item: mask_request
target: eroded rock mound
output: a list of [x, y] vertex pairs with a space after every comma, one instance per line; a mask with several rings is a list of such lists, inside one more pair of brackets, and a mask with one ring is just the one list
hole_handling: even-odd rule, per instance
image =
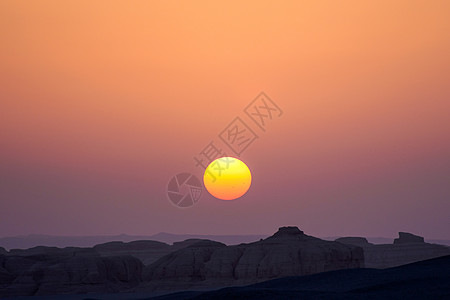
[[138, 285], [141, 281], [143, 265], [139, 259], [131, 256], [102, 257], [92, 249], [82, 249], [78, 251], [74, 249], [65, 249], [41, 247], [29, 250], [17, 250], [7, 255], [0, 255], [0, 296], [15, 296], [22, 295], [26, 296], [37, 295], [68, 294], [94, 292], [114, 292], [122, 290]]
[[417, 243], [425, 243], [424, 238], [420, 236], [415, 235], [410, 233], [403, 232], [399, 232], [399, 238], [397, 238], [394, 240], [394, 244], [398, 244]]
[[160, 259], [146, 268], [143, 276], [145, 281], [152, 282], [179, 282], [185, 284], [218, 283], [216, 284], [231, 283], [236, 284], [260, 281], [279, 277], [310, 274], [327, 271], [350, 268], [358, 268], [364, 265], [363, 249], [359, 247], [334, 242], [326, 241], [306, 235], [296, 227], [282, 227], [271, 237], [254, 243], [229, 246], [219, 243], [210, 241], [199, 242], [174, 252]]
[[144, 265], [148, 265], [154, 262], [158, 259], [174, 251], [173, 246], [161, 242], [155, 241], [150, 241], [141, 240], [137, 241], [129, 242], [126, 243], [119, 241], [110, 242], [97, 245], [93, 247], [101, 256], [108, 257], [112, 257], [120, 255], [131, 255], [141, 260]]
[[368, 241], [364, 238], [356, 238], [352, 237], [348, 238], [340, 238], [336, 240], [341, 243], [361, 246], [364, 250], [365, 266], [369, 268], [386, 268], [393, 267], [429, 259], [447, 255], [450, 255], [450, 248], [442, 245], [432, 244], [426, 243], [422, 237], [409, 233], [399, 232], [399, 238], [395, 239], [393, 244], [374, 244], [362, 242], [363, 240]]
[[339, 238], [334, 241], [339, 242], [341, 243], [358, 246], [362, 247], [370, 245], [372, 245], [373, 244], [369, 243], [367, 239], [363, 237], [342, 237], [344, 238]]

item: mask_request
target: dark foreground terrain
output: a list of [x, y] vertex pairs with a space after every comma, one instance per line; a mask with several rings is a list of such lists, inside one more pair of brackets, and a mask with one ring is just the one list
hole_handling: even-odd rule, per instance
[[103, 294], [46, 296], [8, 298], [6, 299], [23, 300], [83, 300], [151, 300], [212, 299], [216, 300], [225, 299], [326, 299], [404, 299], [421, 300], [450, 299], [450, 255], [387, 269], [352, 269], [333, 271], [311, 275], [286, 277], [267, 281], [247, 286], [224, 288], [212, 291], [189, 291], [170, 294], [155, 297], [153, 293], [125, 293]]
[[442, 257], [387, 269], [356, 269], [335, 271], [305, 276], [298, 276], [281, 278], [247, 286], [225, 288], [214, 291], [204, 292], [182, 292], [148, 299], [160, 300], [173, 299], [262, 299], [428, 299], [450, 299], [450, 256]]

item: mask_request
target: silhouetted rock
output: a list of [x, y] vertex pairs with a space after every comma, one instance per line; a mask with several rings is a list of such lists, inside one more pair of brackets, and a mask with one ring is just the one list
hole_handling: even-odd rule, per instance
[[335, 242], [326, 241], [306, 235], [296, 227], [282, 227], [272, 236], [264, 240], [252, 243], [233, 246], [227, 246], [218, 242], [206, 241], [199, 242], [174, 252], [162, 258], [145, 268], [143, 278], [151, 283], [156, 287], [161, 288], [161, 283], [188, 287], [195, 284], [204, 285], [239, 284], [258, 281], [285, 276], [302, 275], [341, 269], [362, 267], [364, 263], [363, 252], [362, 248]]
[[0, 285], [3, 284], [7, 284], [11, 283], [14, 279], [14, 275], [10, 272], [4, 268], [5, 264], [6, 258], [5, 256], [0, 254]]
[[163, 242], [168, 243], [172, 243], [174, 244], [181, 241], [198, 239], [199, 240], [212, 240], [220, 242], [229, 245], [233, 245], [243, 243], [247, 243], [255, 241], [268, 236], [266, 235], [210, 235], [188, 234], [173, 234], [169, 233], [161, 232], [150, 237], [149, 239]]
[[190, 239], [183, 241], [174, 243], [172, 246], [165, 243], [154, 241], [135, 241], [126, 243], [118, 241], [105, 243], [94, 246], [94, 249], [103, 256], [105, 257], [121, 255], [131, 255], [141, 260], [144, 265], [149, 265], [160, 258], [177, 250], [184, 248], [201, 241], [207, 241], [209, 240], [195, 239]]
[[323, 240], [310, 236], [306, 235], [296, 227], [282, 227], [272, 236], [264, 240], [244, 246], [245, 251], [240, 259], [236, 269], [237, 274], [241, 274], [242, 277], [256, 275], [256, 277], [272, 278], [281, 276], [302, 275], [347, 268], [356, 268], [364, 266], [364, 261], [363, 252], [361, 248]]
[[12, 251], [17, 254], [0, 255], [0, 296], [39, 295], [96, 292], [114, 292], [138, 285], [141, 281], [143, 265], [139, 259], [131, 256], [101, 257], [94, 249], [83, 249], [79, 251], [75, 249], [67, 249], [49, 248], [46, 254], [43, 246], [29, 250], [26, 256], [26, 250], [20, 251]]
[[17, 236], [0, 238], [0, 246], [6, 249], [26, 249], [38, 246], [44, 246], [64, 248], [65, 247], [92, 247], [96, 245], [113, 241], [117, 241], [128, 242], [142, 240], [157, 241], [170, 244], [189, 239], [206, 239], [218, 241], [230, 245], [242, 243], [248, 243], [267, 237], [267, 235], [213, 235], [183, 234], [159, 233], [154, 235], [127, 235], [125, 234], [109, 236], [62, 236], [40, 235], [33, 234], [24, 236]]
[[148, 265], [152, 263], [158, 259], [176, 250], [174, 247], [165, 243], [154, 241], [135, 241], [126, 243], [118, 241], [110, 242], [94, 246], [94, 249], [103, 256], [107, 257], [121, 255], [131, 255], [141, 260], [144, 265]]
[[276, 233], [270, 237], [268, 238], [297, 238], [305, 236], [303, 232], [298, 227], [292, 226], [287, 226], [283, 227], [280, 227]]
[[168, 278], [183, 281], [187, 280], [191, 281], [196, 279], [203, 280], [206, 278], [206, 273], [205, 265], [211, 258], [212, 253], [218, 248], [227, 247], [224, 244], [212, 241], [203, 240], [163, 257], [148, 267], [146, 267], [143, 275], [145, 280], [160, 280]]
[[446, 246], [434, 244], [425, 243], [424, 238], [413, 234], [400, 232], [398, 239], [395, 239], [393, 244], [378, 244], [364, 243], [363, 238], [340, 238], [335, 240], [342, 243], [361, 246], [364, 250], [365, 266], [369, 268], [385, 268], [398, 266], [419, 261], [438, 257], [448, 255], [450, 254], [450, 248]]
[[394, 240], [394, 244], [417, 243], [424, 243], [424, 238], [410, 233], [400, 232], [399, 233], [399, 238], [398, 238]]
[[186, 239], [186, 240], [178, 242], [174, 242], [172, 246], [174, 250], [182, 249], [197, 243], [201, 241], [209, 241], [211, 240], [199, 239]]
[[96, 250], [100, 252], [107, 251], [134, 251], [154, 249], [166, 249], [170, 247], [168, 244], [156, 241], [141, 240], [139, 241], [134, 241], [126, 243], [120, 241], [116, 241], [100, 244], [93, 247]]
[[40, 258], [43, 259], [46, 257], [50, 259], [54, 259], [68, 257], [76, 255], [99, 255], [94, 249], [90, 248], [81, 248], [73, 247], [61, 248], [53, 247], [39, 246], [28, 249], [11, 249], [8, 255], [11, 256], [42, 257]]
[[335, 240], [336, 242], [340, 242], [340, 243], [358, 246], [362, 247], [370, 245], [372, 245], [373, 244], [369, 243], [367, 239], [363, 237], [343, 237]]
[[290, 276], [305, 275], [335, 270], [360, 268], [364, 266], [364, 259], [367, 267], [384, 268], [449, 254], [450, 247], [425, 243], [422, 238], [401, 232], [398, 241], [393, 244], [379, 245], [368, 243], [367, 239], [358, 237], [339, 238], [336, 242], [322, 240], [305, 234], [296, 227], [281, 227], [275, 234], [267, 238], [253, 243], [230, 246], [214, 241], [200, 239], [191, 239], [171, 245], [154, 241], [112, 242], [97, 245], [93, 248], [76, 248], [36, 247], [24, 250], [16, 249], [0, 253], [0, 297], [39, 295], [87, 293], [104, 293], [134, 290], [145, 292], [159, 290], [177, 290], [199, 288], [211, 288], [260, 282], [269, 279]]
[[28, 249], [13, 249], [0, 257], [0, 297], [5, 296], [68, 294], [78, 293], [122, 291], [138, 285], [142, 281], [143, 263], [150, 264], [158, 259], [171, 253], [176, 250], [195, 244], [199, 247], [207, 247], [211, 244], [225, 245], [220, 243], [193, 239], [178, 243], [173, 246], [156, 241], [110, 242], [97, 245], [92, 248], [83, 248], [71, 247], [63, 248], [39, 246]]
[[131, 256], [122, 256], [118, 257], [96, 257], [74, 257], [62, 263], [52, 265], [43, 269], [37, 269], [34, 274], [34, 278], [39, 283], [39, 288], [34, 295], [44, 295], [66, 293], [104, 292], [107, 291], [115, 292], [123, 290], [127, 288], [137, 286], [141, 281], [141, 277], [143, 265], [139, 260]]

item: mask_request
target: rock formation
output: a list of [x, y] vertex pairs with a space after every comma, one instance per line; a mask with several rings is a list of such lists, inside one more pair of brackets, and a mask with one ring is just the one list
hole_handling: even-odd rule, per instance
[[152, 263], [163, 256], [175, 251], [174, 247], [165, 243], [154, 241], [135, 241], [126, 243], [118, 241], [114, 242], [110, 242], [101, 244], [94, 246], [94, 248], [101, 256], [108, 257], [122, 255], [131, 255], [141, 260], [144, 265], [148, 265]]
[[335, 240], [336, 242], [340, 242], [340, 243], [358, 246], [363, 247], [370, 245], [374, 245], [370, 243], [369, 243], [367, 239], [363, 237], [343, 237]]
[[340, 238], [333, 242], [319, 239], [305, 234], [296, 227], [282, 227], [274, 235], [253, 243], [229, 246], [215, 241], [192, 239], [170, 245], [156, 241], [114, 242], [104, 243], [91, 248], [68, 247], [63, 249], [54, 247], [36, 247], [25, 250], [15, 249], [8, 251], [0, 249], [0, 298], [16, 296], [70, 294], [83, 293], [105, 293], [123, 291], [138, 291], [142, 292], [199, 288], [212, 288], [253, 283], [281, 277], [311, 274], [328, 271], [353, 268], [367, 267], [384, 268], [449, 254], [450, 247], [425, 243], [421, 237], [406, 233], [400, 233], [394, 244], [384, 245], [375, 245], [367, 242], [367, 239], [355, 237]]
[[0, 296], [68, 294], [94, 292], [113, 292], [123, 290], [138, 285], [141, 281], [143, 265], [137, 258], [130, 256], [102, 257], [93, 249], [72, 248], [64, 249], [41, 247], [28, 250], [16, 250], [6, 255], [0, 255]]
[[106, 257], [122, 255], [131, 255], [141, 260], [144, 265], [149, 265], [160, 258], [177, 250], [188, 246], [203, 240], [201, 239], [190, 239], [180, 242], [176, 242], [172, 245], [156, 241], [147, 241], [143, 240], [130, 242], [126, 243], [118, 241], [105, 243], [94, 246], [94, 249], [102, 256]]
[[364, 250], [365, 266], [369, 268], [386, 268], [398, 266], [419, 261], [438, 257], [450, 254], [450, 248], [446, 246], [434, 244], [425, 243], [424, 238], [410, 233], [399, 232], [399, 238], [395, 239], [393, 244], [369, 244], [365, 238], [348, 237], [336, 239], [336, 241], [345, 244], [361, 246]]
[[206, 241], [199, 242], [174, 252], [162, 258], [145, 268], [143, 277], [144, 281], [150, 282], [159, 287], [167, 283], [183, 285], [184, 288], [195, 285], [203, 285], [240, 284], [265, 280], [279, 277], [310, 274], [333, 270], [362, 267], [364, 263], [363, 250], [359, 247], [334, 242], [326, 241], [306, 235], [296, 227], [281, 227], [279, 231], [269, 238], [254, 243], [231, 246], [227, 246], [218, 242]]
[[399, 238], [398, 238], [394, 240], [394, 244], [401, 244], [420, 243], [424, 243], [424, 238], [410, 233], [400, 232], [399, 233]]
[[[69, 294], [94, 292], [99, 293], [125, 291], [132, 289], [143, 290], [190, 288], [196, 286], [211, 287], [258, 282], [267, 279], [293, 275], [300, 275], [347, 268], [357, 268], [363, 266], [363, 254], [361, 248], [323, 240], [306, 235], [296, 227], [283, 227], [271, 237], [254, 243], [229, 246], [215, 241], [191, 239], [171, 245], [153, 241], [139, 241], [127, 243], [119, 242], [111, 242], [98, 245], [92, 248], [75, 248], [37, 247], [25, 250], [14, 249], [0, 256], [0, 296]], [[142, 262], [152, 263], [146, 266]]]

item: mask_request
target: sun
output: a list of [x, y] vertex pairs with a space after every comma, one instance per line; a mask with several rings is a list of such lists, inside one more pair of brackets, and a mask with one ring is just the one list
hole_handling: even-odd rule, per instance
[[205, 187], [210, 194], [216, 198], [223, 200], [234, 200], [244, 195], [250, 187], [252, 178], [250, 170], [245, 163], [238, 159], [233, 157], [223, 157], [215, 160], [209, 164], [205, 171], [203, 180]]

